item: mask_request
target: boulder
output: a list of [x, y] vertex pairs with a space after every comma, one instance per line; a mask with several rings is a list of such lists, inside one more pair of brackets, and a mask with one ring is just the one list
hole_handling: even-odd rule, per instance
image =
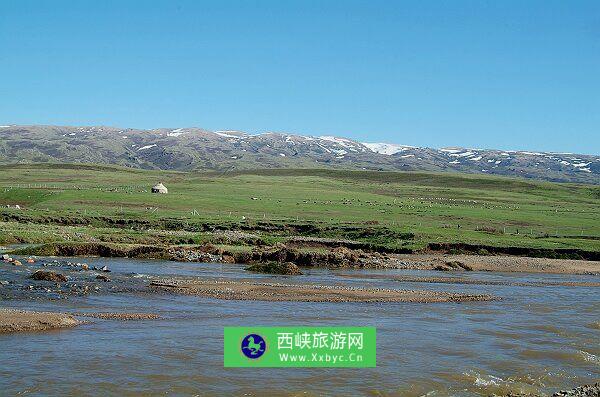
[[30, 278], [35, 280], [44, 281], [61, 282], [65, 282], [67, 281], [67, 277], [63, 274], [51, 271], [38, 270], [31, 275]]
[[302, 275], [302, 273], [298, 267], [298, 266], [293, 263], [289, 262], [269, 262], [265, 263], [259, 263], [253, 264], [244, 270], [263, 273], [273, 274], [290, 275]]
[[448, 261], [447, 260], [446, 265], [454, 269], [461, 270], [471, 271], [474, 269], [468, 265], [467, 265], [460, 261]]
[[105, 275], [98, 275], [97, 274], [96, 279], [99, 280], [106, 282], [110, 282], [111, 281], [109, 277]]

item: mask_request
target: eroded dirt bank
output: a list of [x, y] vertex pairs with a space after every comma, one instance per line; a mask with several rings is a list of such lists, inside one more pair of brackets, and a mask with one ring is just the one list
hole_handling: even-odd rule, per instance
[[275, 262], [284, 263], [288, 262], [303, 267], [354, 268], [377, 269], [410, 269], [452, 271], [526, 272], [539, 273], [578, 274], [600, 274], [600, 261], [568, 259], [559, 259], [505, 255], [483, 255], [449, 254], [437, 252], [405, 254], [366, 251], [344, 247], [327, 248], [306, 246], [301, 248], [295, 244], [284, 245], [244, 247], [243, 250], [217, 247], [211, 244], [192, 246], [137, 246], [99, 243], [52, 243], [24, 249], [17, 253], [24, 255], [65, 256], [93, 256], [164, 259], [177, 261], [249, 264]]

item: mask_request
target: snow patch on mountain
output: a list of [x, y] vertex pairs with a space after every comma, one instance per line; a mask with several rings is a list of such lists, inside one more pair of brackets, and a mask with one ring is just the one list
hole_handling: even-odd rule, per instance
[[464, 149], [448, 148], [443, 148], [438, 150], [441, 152], [448, 153], [453, 153], [453, 154], [462, 152], [463, 150]]
[[214, 131], [213, 133], [220, 136], [230, 138], [240, 139], [241, 137], [237, 135], [232, 135], [231, 133], [237, 131]]
[[540, 156], [544, 156], [544, 153], [535, 152], [521, 151], [516, 153], [528, 155]]
[[585, 163], [581, 162], [583, 163], [576, 163], [572, 164], [574, 168], [575, 167], [579, 168], [583, 167], [586, 167], [592, 163], [590, 162]]
[[469, 151], [465, 151], [467, 152], [459, 153], [450, 153], [449, 156], [456, 157], [461, 157], [459, 158], [466, 157], [470, 157], [476, 154], [475, 152]]
[[318, 138], [320, 141], [324, 141], [328, 143], [332, 143], [338, 146], [340, 146], [353, 152], [365, 151], [364, 147], [359, 143], [355, 141], [346, 138], [342, 138], [331, 136], [321, 136]]
[[330, 149], [339, 156], [340, 156], [344, 155], [348, 153], [346, 150], [342, 149]]
[[386, 155], [393, 155], [400, 152], [407, 150], [414, 147], [403, 145], [383, 143], [366, 143], [361, 143], [373, 152]]
[[166, 136], [173, 137], [177, 137], [181, 135], [185, 134], [184, 130], [183, 128], [179, 128], [177, 129], [172, 130], [166, 134], [168, 135]]

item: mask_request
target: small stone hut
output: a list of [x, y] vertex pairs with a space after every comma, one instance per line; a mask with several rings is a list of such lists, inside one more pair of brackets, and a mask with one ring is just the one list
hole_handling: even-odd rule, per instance
[[168, 189], [161, 183], [158, 183], [158, 184], [152, 187], [151, 192], [154, 193], [166, 194], [168, 193]]

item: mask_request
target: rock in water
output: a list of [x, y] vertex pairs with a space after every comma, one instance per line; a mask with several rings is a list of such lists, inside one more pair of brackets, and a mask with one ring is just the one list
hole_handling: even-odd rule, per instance
[[578, 387], [568, 391], [561, 391], [554, 394], [553, 393], [553, 397], [600, 397], [600, 382], [593, 385], [586, 385]]
[[302, 273], [298, 267], [298, 266], [293, 263], [289, 262], [270, 262], [266, 263], [261, 263], [253, 264], [244, 270], [256, 272], [273, 274], [292, 275], [302, 275]]
[[62, 282], [66, 282], [68, 278], [64, 275], [60, 273], [49, 271], [37, 270], [39, 271], [34, 272], [30, 277], [31, 279], [43, 281]]
[[97, 280], [101, 280], [105, 282], [109, 282], [111, 281], [109, 277], [105, 275], [97, 275], [96, 278]]
[[[586, 385], [574, 388], [574, 389], [564, 391], [560, 391], [553, 394], [552, 397], [600, 397], [600, 383], [597, 383], [593, 385]], [[514, 393], [509, 393], [502, 396], [503, 397], [542, 397], [546, 395], [544, 394], [515, 393]], [[501, 397], [495, 394], [491, 397]]]

